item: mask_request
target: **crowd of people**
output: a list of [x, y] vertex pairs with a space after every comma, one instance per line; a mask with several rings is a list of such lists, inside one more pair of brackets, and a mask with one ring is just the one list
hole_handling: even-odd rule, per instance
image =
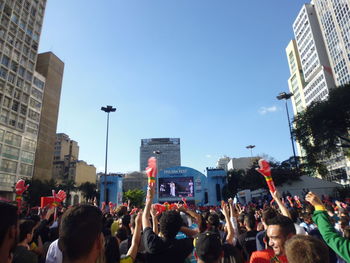
[[0, 202], [0, 263], [96, 263], [127, 263], [136, 262], [155, 263], [159, 262], [172, 263], [192, 262], [207, 263], [227, 262], [240, 263], [269, 263], [273, 262], [306, 263], [335, 263], [350, 262], [350, 246], [349, 205], [336, 201], [323, 200], [313, 193], [309, 191], [303, 200], [284, 202], [277, 191], [271, 193], [274, 202], [266, 202], [259, 205], [238, 205], [230, 199], [219, 206], [201, 210], [195, 207], [188, 207], [186, 203], [176, 204], [171, 210], [160, 212], [153, 203], [154, 187], [148, 189], [143, 209], [137, 209], [122, 205], [110, 211], [103, 210], [92, 204], [81, 204], [65, 209], [49, 208], [40, 214], [30, 213], [24, 217], [19, 216], [15, 205], [4, 202]]

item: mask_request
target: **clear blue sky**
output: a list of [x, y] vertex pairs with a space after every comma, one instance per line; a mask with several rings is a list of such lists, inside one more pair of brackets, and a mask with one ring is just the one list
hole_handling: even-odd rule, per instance
[[290, 74], [284, 49], [293, 36], [292, 24], [304, 1], [298, 0], [257, 0], [247, 1], [223, 0], [48, 0], [40, 46], [40, 52], [52, 51], [65, 62], [65, 69], [58, 125], [58, 132], [64, 132], [80, 144], [80, 158], [94, 165], [102, 172], [104, 168], [105, 148], [106, 114], [99, 110], [101, 106], [112, 105], [117, 107], [117, 112], [110, 115], [109, 172], [125, 172], [139, 169], [139, 148], [141, 138], [164, 137], [181, 137], [181, 154], [182, 164], [202, 171], [208, 166], [214, 166], [219, 156], [242, 157], [251, 155], [245, 146], [255, 144], [254, 154], [265, 153], [282, 162], [292, 154], [284, 103], [275, 99], [280, 91], [288, 91], [287, 80]]

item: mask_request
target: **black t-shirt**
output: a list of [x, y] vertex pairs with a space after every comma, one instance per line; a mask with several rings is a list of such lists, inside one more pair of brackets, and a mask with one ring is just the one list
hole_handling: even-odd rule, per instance
[[22, 246], [17, 246], [14, 251], [13, 256], [13, 263], [36, 263], [38, 262], [38, 258], [36, 254], [33, 252], [28, 250], [26, 247]]
[[193, 238], [188, 238], [177, 240], [178, 239], [167, 240], [156, 235], [150, 227], [146, 227], [143, 232], [143, 240], [145, 248], [146, 256], [146, 262], [153, 263], [180, 263], [185, 261], [185, 260], [193, 250]]
[[240, 245], [243, 249], [244, 255], [245, 260], [249, 260], [251, 253], [257, 250], [256, 243], [256, 236], [258, 232], [254, 230], [253, 231], [249, 231], [242, 234], [238, 236], [238, 241]]

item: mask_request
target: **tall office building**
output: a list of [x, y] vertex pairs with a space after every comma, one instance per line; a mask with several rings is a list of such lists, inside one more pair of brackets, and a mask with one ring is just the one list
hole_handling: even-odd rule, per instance
[[311, 2], [314, 4], [327, 50], [333, 72], [336, 85], [339, 86], [345, 84], [350, 83], [350, 0], [315, 0]]
[[[140, 156], [140, 171], [144, 171], [148, 164], [148, 159], [153, 156], [157, 157], [158, 163], [158, 167], [159, 171], [163, 170], [167, 168], [177, 166], [181, 166], [180, 142], [180, 138], [154, 138], [150, 139], [141, 139]], [[154, 151], [159, 151], [159, 154], [155, 154]]]
[[45, 78], [35, 71], [39, 42], [42, 26], [46, 0], [9, 0], [0, 2], [0, 91], [0, 195], [11, 198], [15, 182], [20, 178], [31, 178], [33, 173], [34, 158], [37, 145], [37, 139], [39, 128], [39, 124], [42, 107], [43, 95], [45, 83]]
[[[303, 90], [304, 91], [305, 107], [309, 106], [314, 101], [324, 100], [328, 98], [329, 90], [335, 87], [334, 81], [323, 39], [314, 6], [310, 4], [305, 4], [300, 11], [293, 25], [293, 29], [301, 64], [304, 79], [306, 84]], [[294, 99], [298, 99], [296, 96]]]
[[[345, 78], [342, 74], [335, 75], [335, 79], [332, 74], [339, 71], [339, 64], [337, 69], [334, 68], [329, 50], [339, 50], [339, 42], [333, 40], [337, 39], [335, 25], [331, 26], [330, 23], [332, 15], [330, 11], [324, 12], [322, 17], [318, 13], [321, 8], [324, 11], [326, 7], [332, 6], [329, 1], [315, 0], [309, 4], [305, 4], [301, 9], [293, 25], [293, 29], [296, 41], [292, 40], [286, 48], [286, 53], [291, 75], [288, 81], [289, 89], [294, 95], [292, 99], [294, 114], [296, 115], [310, 105], [314, 101], [324, 100], [328, 98], [329, 90], [336, 87], [340, 83], [349, 77], [349, 72]], [[329, 173], [328, 180], [338, 182], [344, 184], [348, 183], [350, 178], [350, 163], [344, 154], [340, 149], [339, 153], [321, 161], [327, 166]], [[343, 13], [349, 13], [345, 6], [345, 1], [333, 1], [334, 6], [336, 2], [342, 2], [343, 10], [337, 18], [340, 22], [342, 18]], [[306, 154], [297, 142], [298, 151], [300, 156], [304, 156]], [[325, 38], [334, 28], [332, 35], [333, 43]], [[349, 20], [343, 20], [342, 25], [349, 24]], [[342, 73], [346, 64], [343, 63]], [[339, 32], [345, 32], [345, 29]]]
[[62, 81], [63, 78], [64, 64], [60, 59], [51, 52], [47, 52], [38, 55], [36, 67], [36, 71], [46, 78], [42, 107], [36, 152], [34, 170], [34, 179], [47, 180], [52, 179], [52, 173], [54, 157], [54, 151], [56, 136], [57, 124], [60, 100]]

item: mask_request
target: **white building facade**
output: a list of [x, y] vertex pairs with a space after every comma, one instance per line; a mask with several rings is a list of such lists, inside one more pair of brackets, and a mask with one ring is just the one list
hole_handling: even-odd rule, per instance
[[350, 83], [350, 0], [315, 0], [311, 2], [314, 4], [325, 43], [336, 85], [338, 86]]
[[45, 84], [45, 78], [35, 71], [35, 67], [37, 58], [39, 41], [42, 26], [46, 0], [14, 0], [10, 1], [0, 1], [0, 119], [0, 195], [10, 198], [12, 194], [14, 185], [17, 180], [21, 178], [28, 179], [32, 177], [42, 103]]

